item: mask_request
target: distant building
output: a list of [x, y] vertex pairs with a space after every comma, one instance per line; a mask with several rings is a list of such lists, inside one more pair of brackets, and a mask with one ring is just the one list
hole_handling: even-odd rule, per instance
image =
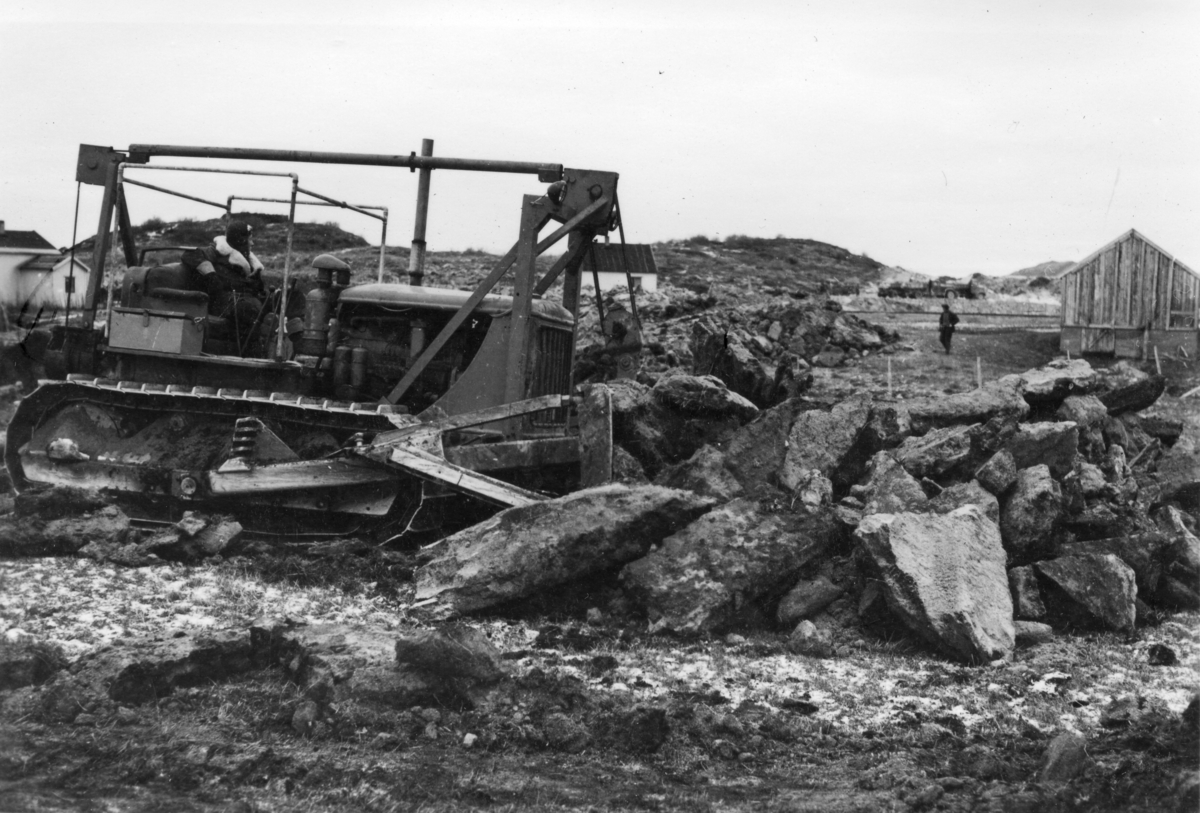
[[[651, 246], [646, 244], [600, 244], [593, 245], [581, 268], [581, 288], [594, 289], [593, 269], [598, 277], [601, 292], [627, 286], [632, 282], [633, 292], [652, 292], [657, 290], [657, 268]], [[628, 278], [625, 272], [628, 267]]]
[[[0, 306], [57, 309], [64, 309], [67, 305], [67, 294], [71, 272], [71, 258], [55, 248], [35, 231], [15, 231], [6, 229], [4, 221], [0, 221]], [[86, 290], [89, 268], [76, 257], [74, 264], [74, 292], [71, 297], [72, 307], [82, 304], [82, 292]]]
[[1062, 276], [1062, 310], [1060, 348], [1075, 354], [1101, 354], [1129, 358], [1145, 358], [1153, 355], [1154, 349], [1174, 353], [1181, 350], [1194, 359], [1200, 352], [1200, 275], [1134, 230], [1130, 230], [1076, 264]]

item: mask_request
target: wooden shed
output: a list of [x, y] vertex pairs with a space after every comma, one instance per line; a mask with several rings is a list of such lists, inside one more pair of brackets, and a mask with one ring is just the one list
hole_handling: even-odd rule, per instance
[[1183, 353], [1192, 358], [1200, 354], [1200, 275], [1136, 231], [1130, 230], [1075, 265], [1062, 276], [1062, 309], [1060, 349], [1076, 354], [1102, 354], [1128, 358], [1148, 358], [1157, 347], [1159, 353]]

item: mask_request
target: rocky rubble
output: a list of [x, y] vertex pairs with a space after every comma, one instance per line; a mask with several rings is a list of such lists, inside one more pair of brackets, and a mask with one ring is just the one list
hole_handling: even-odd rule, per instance
[[[868, 632], [883, 613], [950, 658], [975, 664], [1007, 657], [1020, 640], [1043, 641], [1047, 631], [1094, 628], [1129, 631], [1154, 608], [1200, 608], [1200, 550], [1194, 532], [1200, 507], [1192, 497], [1200, 421], [1146, 431], [1132, 407], [1162, 389], [1153, 377], [1122, 364], [1110, 372], [1065, 359], [954, 397], [878, 402], [862, 395], [839, 403], [821, 403], [796, 394], [774, 406], [757, 390], [761, 411], [734, 410], [711, 390], [716, 380], [676, 375], [651, 388], [624, 380], [611, 385], [615, 439], [658, 485], [631, 487], [684, 489], [697, 494], [693, 517], [641, 537], [623, 558], [619, 584], [653, 631], [687, 635], [724, 632], [745, 625], [795, 625], [802, 641]], [[598, 513], [614, 518], [595, 538], [580, 536], [557, 559], [581, 561], [586, 549], [609, 550], [630, 535], [618, 501], [633, 492], [591, 492]], [[491, 531], [480, 525], [446, 541], [440, 560], [417, 571], [422, 596], [436, 597], [432, 584], [446, 582], [445, 563], [485, 548]], [[534, 522], [538, 539], [572, 538], [569, 512], [548, 511]], [[504, 543], [507, 558], [540, 569], [540, 544], [521, 541], [532, 528]], [[689, 408], [654, 395], [665, 381], [679, 393], [702, 393], [712, 410]], [[510, 566], [498, 571], [471, 565], [471, 577], [508, 586], [517, 581]], [[477, 610], [509, 598], [507, 593], [485, 602], [445, 604], [453, 613]], [[516, 509], [497, 516], [488, 528], [523, 521]], [[685, 434], [691, 457], [680, 461], [680, 448], [665, 439]], [[825, 577], [818, 569], [835, 560], [850, 563]], [[717, 333], [697, 328], [707, 341]], [[612, 511], [601, 506], [613, 494]]]
[[820, 299], [789, 304], [719, 310], [705, 309], [700, 316], [659, 319], [655, 336], [649, 337], [642, 357], [645, 376], [653, 378], [673, 370], [688, 369], [699, 375], [711, 375], [721, 380], [729, 389], [760, 407], [773, 406], [801, 393], [812, 384], [812, 366], [838, 367], [875, 352], [895, 352], [899, 334], [842, 312], [836, 300]]
[[[864, 394], [833, 404], [793, 393], [774, 406], [761, 389], [741, 396], [718, 375], [673, 372], [647, 384], [629, 379], [590, 385], [612, 405], [615, 482], [502, 513], [434, 544], [415, 573], [416, 605], [434, 619], [500, 609], [514, 602], [596, 578], [611, 579], [623, 598], [615, 611], [643, 616], [650, 631], [680, 635], [720, 634], [746, 626], [794, 631], [799, 652], [835, 654], [838, 642], [896, 624], [953, 659], [976, 663], [1007, 657], [1020, 641], [1043, 640], [1047, 631], [1093, 628], [1129, 631], [1161, 609], [1200, 609], [1200, 540], [1196, 538], [1200, 421], [1143, 420], [1130, 409], [1161, 389], [1152, 377], [1124, 364], [1105, 372], [1076, 360], [1058, 362], [957, 395], [934, 399], [874, 400]], [[0, 519], [6, 555], [73, 553], [132, 566], [168, 559], [190, 561], [239, 550], [240, 526], [228, 518], [191, 515], [154, 533], [138, 528], [95, 493], [56, 489], [20, 495], [14, 514]], [[808, 323], [799, 319], [774, 335], [787, 337]], [[718, 334], [700, 326], [701, 345]]]

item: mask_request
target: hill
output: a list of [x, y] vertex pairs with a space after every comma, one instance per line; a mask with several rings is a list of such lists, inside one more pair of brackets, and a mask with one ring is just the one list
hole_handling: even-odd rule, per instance
[[1016, 276], [1032, 278], [1041, 277], [1054, 280], [1062, 276], [1067, 270], [1075, 265], [1075, 261], [1047, 261], [1042, 263], [1013, 272], [1009, 276]]

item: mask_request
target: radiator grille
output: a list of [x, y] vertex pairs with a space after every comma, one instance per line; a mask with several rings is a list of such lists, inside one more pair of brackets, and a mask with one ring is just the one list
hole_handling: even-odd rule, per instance
[[[572, 335], [570, 331], [540, 326], [537, 333], [537, 350], [534, 360], [535, 368], [533, 384], [529, 397], [553, 394], [568, 394], [570, 382], [571, 347]], [[564, 425], [567, 418], [566, 411], [563, 407], [534, 413], [531, 417], [531, 424], [536, 427], [551, 427]]]

